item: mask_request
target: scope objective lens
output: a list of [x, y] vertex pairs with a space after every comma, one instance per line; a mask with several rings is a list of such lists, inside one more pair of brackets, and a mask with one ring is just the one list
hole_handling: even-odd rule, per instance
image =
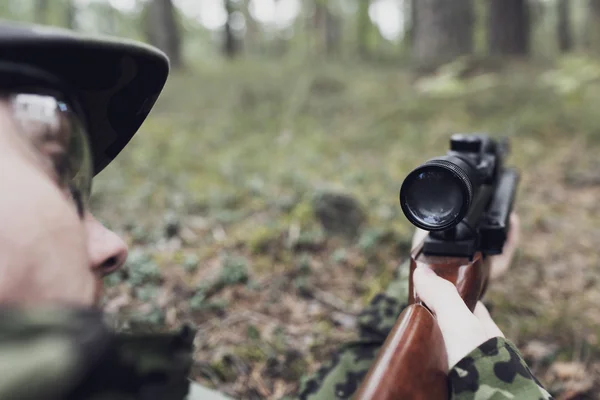
[[400, 192], [400, 204], [405, 215], [413, 225], [425, 230], [431, 231], [446, 230], [456, 225], [462, 220], [469, 210], [473, 196], [474, 185], [477, 181], [476, 171], [467, 161], [455, 156], [446, 156], [431, 160], [411, 172], [403, 182]]

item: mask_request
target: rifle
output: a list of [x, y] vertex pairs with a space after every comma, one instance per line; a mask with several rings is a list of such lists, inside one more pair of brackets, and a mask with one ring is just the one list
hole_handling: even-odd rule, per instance
[[441, 331], [434, 316], [413, 291], [413, 273], [418, 263], [426, 265], [441, 277], [453, 283], [469, 309], [473, 311], [478, 300], [485, 294], [489, 275], [489, 255], [501, 254], [507, 237], [519, 176], [516, 170], [504, 167], [504, 161], [509, 152], [508, 140], [497, 141], [483, 134], [454, 134], [450, 140], [450, 151], [444, 156], [432, 159], [414, 170], [405, 178], [400, 191], [400, 204], [407, 219], [414, 225], [429, 232], [423, 242], [411, 252], [408, 305], [398, 318], [377, 357], [354, 397], [358, 400], [424, 399], [429, 400], [444, 400], [449, 398], [447, 355]]

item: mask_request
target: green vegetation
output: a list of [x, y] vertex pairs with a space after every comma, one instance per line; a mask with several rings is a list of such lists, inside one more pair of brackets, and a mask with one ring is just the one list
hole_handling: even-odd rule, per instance
[[[484, 131], [509, 137], [512, 144], [511, 162], [523, 172], [517, 207], [523, 221], [523, 247], [512, 272], [491, 288], [488, 298], [494, 306], [493, 313], [505, 333], [523, 347], [534, 338], [560, 346], [562, 356], [582, 347], [588, 360], [600, 359], [599, 267], [600, 171], [597, 155], [600, 150], [600, 64], [584, 58], [571, 57], [545, 67], [518, 64], [479, 70], [459, 80], [476, 62], [461, 59], [429, 78], [416, 80], [409, 72], [381, 66], [328, 64], [314, 65], [242, 61], [173, 75], [155, 111], [124, 153], [98, 178], [95, 189], [97, 213], [113, 227], [122, 228], [133, 248], [124, 285], [114, 280], [108, 290], [108, 304], [131, 291], [132, 300], [118, 312], [136, 322], [138, 309], [145, 310], [149, 323], [172, 327], [183, 321], [193, 321], [201, 331], [197, 360], [213, 360], [212, 369], [199, 373], [198, 379], [232, 394], [241, 394], [232, 389], [241, 365], [264, 372], [283, 361], [290, 350], [301, 355], [294, 365], [312, 370], [353, 333], [343, 326], [372, 296], [388, 284], [401, 260], [406, 257], [413, 229], [404, 218], [397, 202], [398, 187], [407, 172], [423, 161], [446, 151], [449, 135], [454, 132]], [[369, 220], [354, 240], [326, 235], [316, 218], [311, 205], [315, 194], [325, 190], [346, 193], [358, 200]], [[285, 378], [274, 372], [265, 379], [267, 389], [282, 379], [291, 394], [298, 371]], [[158, 294], [152, 285], [160, 284], [169, 289], [168, 300], [156, 304]], [[176, 214], [179, 227], [166, 232], [166, 221], [172, 221]], [[230, 356], [218, 358], [224, 348], [232, 348]], [[537, 370], [542, 378], [546, 363], [540, 363]], [[160, 308], [144, 309], [148, 300]], [[339, 321], [340, 307], [347, 317]]]

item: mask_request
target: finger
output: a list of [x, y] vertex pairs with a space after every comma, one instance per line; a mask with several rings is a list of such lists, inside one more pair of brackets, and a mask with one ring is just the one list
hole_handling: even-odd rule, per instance
[[503, 333], [496, 324], [493, 320], [487, 309], [483, 303], [479, 301], [476, 305], [474, 312], [474, 314], [479, 320], [481, 324], [490, 338], [499, 336], [501, 337], [505, 337]]
[[453, 366], [465, 356], [488, 339], [487, 333], [476, 317], [470, 311], [458, 293], [455, 286], [451, 282], [439, 277], [427, 267], [419, 266], [414, 270], [413, 281], [416, 292], [423, 302], [434, 312], [443, 337], [447, 352], [449, 367]]
[[510, 216], [510, 229], [509, 229], [507, 241], [510, 242], [517, 242], [520, 240], [521, 232], [521, 228], [520, 219], [517, 214], [513, 212]]
[[415, 249], [425, 238], [428, 234], [430, 232], [417, 228], [414, 233], [412, 241], [411, 250]]
[[454, 327], [463, 322], [467, 322], [472, 323], [473, 315], [468, 308], [460, 296], [454, 284], [438, 276], [429, 268], [425, 266], [419, 266], [414, 270], [413, 280], [416, 292], [422, 301], [435, 313], [441, 328], [445, 329], [444, 323]]

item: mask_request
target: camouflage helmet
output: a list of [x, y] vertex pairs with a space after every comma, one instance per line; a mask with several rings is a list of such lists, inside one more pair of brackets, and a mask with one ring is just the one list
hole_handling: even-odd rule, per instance
[[51, 86], [74, 99], [78, 106], [88, 132], [93, 156], [94, 176], [103, 170], [126, 145], [137, 131], [154, 105], [166, 81], [169, 70], [169, 60], [162, 52], [148, 45], [127, 40], [88, 36], [59, 28], [0, 21], [0, 90], [21, 89], [25, 86], [32, 88], [39, 84]]

